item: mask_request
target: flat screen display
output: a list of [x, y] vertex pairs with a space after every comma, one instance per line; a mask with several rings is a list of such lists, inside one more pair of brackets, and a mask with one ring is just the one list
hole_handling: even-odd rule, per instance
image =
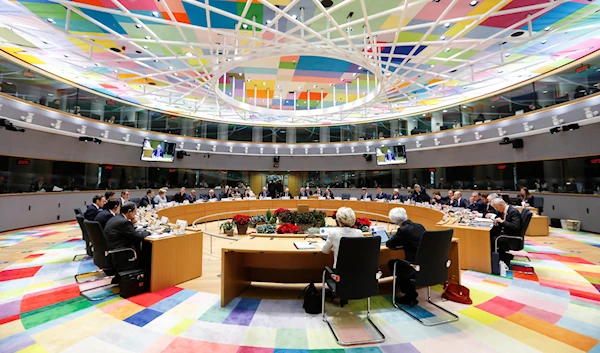
[[173, 162], [175, 157], [175, 143], [168, 142], [156, 140], [144, 139], [141, 158], [142, 161]]
[[405, 147], [403, 144], [399, 146], [389, 146], [377, 148], [376, 151], [377, 164], [380, 165], [406, 164], [407, 162]]

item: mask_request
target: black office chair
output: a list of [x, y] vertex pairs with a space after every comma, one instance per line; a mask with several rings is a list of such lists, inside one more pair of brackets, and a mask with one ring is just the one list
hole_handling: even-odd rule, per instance
[[[431, 326], [457, 321], [458, 316], [434, 303], [431, 299], [430, 294], [430, 286], [439, 284], [448, 280], [448, 268], [450, 264], [449, 256], [453, 233], [452, 229], [447, 230], [433, 231], [426, 231], [423, 235], [416, 255], [415, 262], [411, 263], [403, 259], [399, 259], [394, 263], [393, 276], [393, 292], [392, 297], [393, 305], [424, 325]], [[396, 273], [398, 262], [403, 262], [415, 269], [414, 285], [418, 287], [427, 286], [427, 302], [452, 316], [450, 319], [433, 322], [424, 321], [396, 303]]]
[[[498, 239], [509, 239], [508, 244], [509, 249], [515, 251], [519, 251], [523, 250], [524, 246], [524, 237], [531, 220], [533, 213], [528, 209], [523, 209], [521, 213], [521, 228], [519, 236], [509, 236], [503, 234], [497, 237], [496, 236], [494, 247], [496, 252], [498, 252]], [[523, 256], [529, 261], [531, 261], [528, 256]]]
[[166, 196], [167, 202], [169, 202], [173, 201], [174, 195], [168, 195]]
[[74, 211], [76, 215], [83, 215], [82, 210], [79, 208], [74, 208]]
[[544, 201], [543, 197], [536, 195], [535, 195], [533, 199], [532, 204], [531, 206], [538, 209], [540, 215], [542, 214], [544, 205]]
[[[340, 242], [340, 249], [338, 250], [337, 263], [335, 271], [327, 266], [323, 272], [322, 283], [322, 318], [328, 325], [338, 344], [343, 345], [349, 345], [375, 343], [385, 342], [385, 336], [370, 319], [370, 297], [378, 295], [379, 286], [378, 279], [382, 276], [378, 266], [381, 242], [381, 237], [361, 237], [355, 238], [343, 237]], [[372, 340], [353, 341], [349, 342], [340, 341], [332, 325], [326, 316], [325, 307], [326, 285], [332, 291], [334, 296], [345, 299], [360, 299], [367, 298], [367, 320], [375, 329], [380, 337]]]
[[341, 198], [342, 196], [342, 200], [349, 200], [351, 196], [351, 194], [346, 193], [342, 193]]
[[132, 198], [129, 200], [137, 205], [136, 206], [140, 207], [139, 206], [141, 201], [141, 198]]
[[[72, 261], [76, 261], [77, 258], [81, 256], [81, 257], [90, 256], [90, 258], [93, 254], [93, 248], [89, 239], [89, 237], [86, 230], [84, 226], [84, 216], [80, 212], [78, 215], [76, 210], [76, 219], [79, 225], [82, 232], [82, 238], [85, 242], [86, 253], [84, 254], [78, 254], [74, 256]], [[77, 210], [79, 209], [74, 209]]]
[[[118, 272], [116, 268], [113, 264], [111, 254], [129, 251], [133, 252], [133, 257], [128, 260], [132, 262], [137, 260], [137, 253], [135, 249], [131, 248], [123, 248], [112, 250], [108, 250], [108, 246], [104, 235], [102, 227], [99, 222], [85, 220], [83, 224], [89, 236], [94, 248], [93, 257], [94, 263], [100, 270], [74, 275], [77, 284], [92, 282], [104, 279], [108, 277], [114, 277], [117, 273], [121, 276], [125, 276], [129, 274], [138, 271], [136, 270]], [[91, 301], [96, 301], [120, 294], [115, 292], [99, 297], [90, 297], [85, 293], [104, 288], [111, 288], [119, 285], [110, 283], [80, 291], [80, 295]], [[95, 277], [93, 280], [80, 282], [80, 277], [96, 274], [104, 274], [100, 277]]]

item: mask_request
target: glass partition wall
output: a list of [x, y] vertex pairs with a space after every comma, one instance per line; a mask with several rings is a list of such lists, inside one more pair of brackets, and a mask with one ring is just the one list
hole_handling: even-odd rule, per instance
[[[405, 188], [418, 183], [428, 189], [449, 189], [503, 190], [514, 191], [525, 185], [530, 190], [592, 194], [600, 194], [600, 156], [578, 158], [486, 165], [409, 169], [369, 170], [353, 171], [316, 171], [294, 172], [299, 177], [298, 184], [313, 187], [349, 188], [374, 187], [390, 188], [394, 187]], [[167, 187], [197, 187], [236, 186], [249, 185], [252, 175], [257, 174], [269, 174], [265, 172], [145, 167], [57, 161], [0, 156], [0, 193], [12, 193], [29, 192], [33, 183], [43, 178], [43, 183], [51, 189], [54, 185], [64, 190], [125, 189], [137, 189]]]
[[221, 140], [290, 143], [336, 142], [386, 138], [446, 130], [508, 117], [581, 98], [600, 91], [600, 57], [596, 57], [576, 68], [571, 68], [555, 74], [497, 95], [456, 106], [418, 115], [377, 122], [351, 125], [307, 127], [258, 127], [219, 123], [186, 118], [133, 106], [73, 87], [70, 85], [31, 71], [0, 57], [0, 93], [12, 96], [38, 104], [94, 119], [141, 129], [173, 134]]

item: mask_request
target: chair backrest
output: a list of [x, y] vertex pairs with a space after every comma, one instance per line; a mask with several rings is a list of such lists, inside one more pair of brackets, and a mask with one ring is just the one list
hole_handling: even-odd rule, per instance
[[544, 198], [540, 196], [536, 195], [535, 195], [533, 199], [532, 204], [531, 206], [540, 209], [542, 209], [544, 205]]
[[169, 202], [173, 201], [174, 195], [168, 195], [166, 196], [167, 202]]
[[533, 213], [528, 209], [523, 209], [521, 213], [521, 226], [520, 233], [521, 237], [524, 237], [531, 220]]
[[344, 192], [341, 196], [343, 200], [349, 200], [351, 196], [351, 194], [345, 193]]
[[349, 299], [359, 299], [377, 295], [379, 287], [377, 276], [379, 269], [379, 259], [381, 243], [381, 237], [342, 237], [340, 241], [340, 246], [337, 256], [336, 272], [339, 276], [340, 280], [336, 285], [336, 293], [340, 298]]
[[85, 217], [81, 214], [76, 214], [76, 219], [81, 229], [83, 238], [86, 242], [89, 241], [89, 236], [85, 227], [84, 226]]
[[419, 266], [419, 270], [415, 275], [415, 286], [427, 286], [439, 284], [445, 282], [448, 278], [448, 262], [453, 233], [453, 229], [447, 229], [449, 230], [429, 231], [424, 232], [415, 258], [415, 264]]
[[132, 198], [129, 200], [137, 205], [135, 206], [139, 206], [141, 201], [141, 198]]
[[91, 242], [94, 249], [93, 256], [94, 264], [100, 268], [104, 270], [112, 270], [113, 268], [112, 264], [109, 257], [104, 254], [108, 249], [107, 243], [103, 232], [102, 227], [98, 221], [92, 221], [84, 220], [83, 224], [89, 236]]
[[74, 208], [75, 215], [79, 215], [83, 214], [81, 209], [79, 208]]

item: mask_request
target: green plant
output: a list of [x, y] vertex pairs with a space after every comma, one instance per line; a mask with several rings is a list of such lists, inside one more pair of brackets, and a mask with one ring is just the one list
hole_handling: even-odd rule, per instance
[[269, 224], [261, 224], [263, 225], [258, 225], [256, 228], [257, 233], [264, 234], [271, 234], [275, 233], [277, 228], [275, 225]]
[[225, 231], [232, 231], [234, 228], [235, 224], [231, 221], [227, 221], [222, 223], [221, 222], [220, 229], [223, 229]]
[[316, 223], [316, 219], [314, 214], [311, 212], [300, 212], [302, 213], [297, 213], [296, 219], [296, 223], [299, 225], [312, 225]]
[[259, 214], [260, 215], [256, 215], [252, 218], [252, 222], [255, 224], [263, 222], [267, 222], [267, 217], [265, 215]]
[[316, 235], [320, 234], [320, 228], [316, 227], [311, 227], [310, 229], [309, 227], [306, 233], [310, 235]]
[[282, 211], [279, 215], [280, 223], [285, 224], [287, 223], [294, 224], [296, 223], [297, 212], [292, 212], [288, 210], [284, 210], [286, 211]]
[[367, 233], [369, 232], [369, 228], [368, 226], [364, 226], [360, 228], [363, 233]]
[[275, 225], [277, 221], [277, 218], [275, 217], [271, 217], [269, 220], [269, 224]]
[[273, 218], [273, 215], [270, 209], [269, 208], [266, 212], [266, 215], [265, 215], [268, 221], [269, 220], [270, 222], [271, 218]]

